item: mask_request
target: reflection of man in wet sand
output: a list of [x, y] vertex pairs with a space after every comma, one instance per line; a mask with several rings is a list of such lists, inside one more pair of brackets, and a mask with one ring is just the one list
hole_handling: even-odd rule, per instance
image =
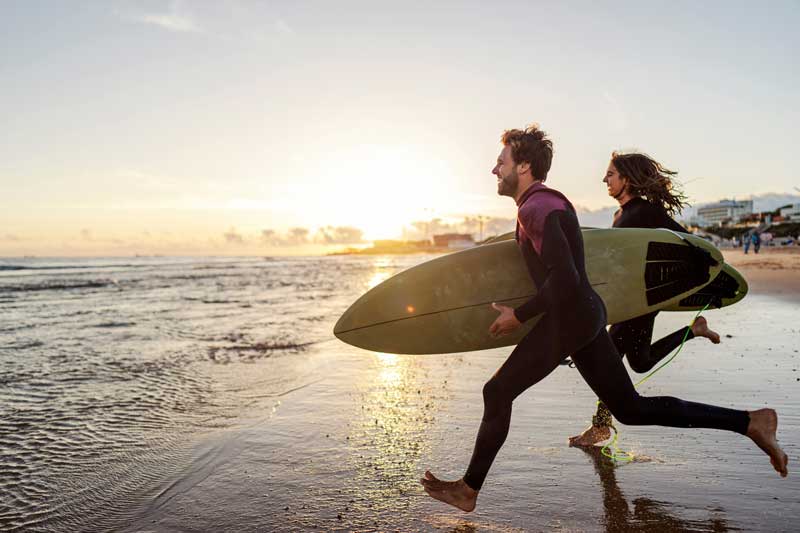
[[635, 425], [658, 425], [687, 428], [712, 428], [737, 432], [748, 436], [769, 455], [774, 468], [783, 476], [787, 475], [787, 457], [776, 441], [777, 415], [773, 409], [764, 409], [748, 412], [685, 401], [671, 397], [643, 397], [637, 393], [605, 327], [606, 318], [604, 305], [589, 283], [585, 270], [582, 235], [574, 208], [564, 195], [544, 185], [552, 158], [552, 143], [536, 126], [524, 130], [508, 130], [502, 136], [503, 148], [493, 172], [497, 177], [498, 193], [515, 199], [518, 209], [516, 239], [538, 293], [516, 309], [492, 303], [500, 314], [490, 328], [490, 334], [498, 336], [514, 332], [523, 322], [544, 314], [534, 327], [521, 341], [483, 389], [484, 411], [471, 460], [464, 477], [456, 481], [440, 481], [428, 470], [421, 482], [429, 496], [469, 512], [475, 508], [479, 491], [508, 433], [514, 398], [551, 373], [569, 353], [582, 376], [620, 423]]
[[607, 531], [623, 531], [627, 532], [646, 531], [692, 531], [696, 530], [711, 531], [728, 531], [729, 527], [725, 520], [720, 518], [709, 519], [707, 523], [703, 521], [687, 521], [671, 515], [664, 509], [664, 504], [647, 498], [637, 498], [634, 502], [634, 512], [630, 512], [628, 504], [616, 480], [615, 473], [616, 465], [606, 460], [599, 447], [586, 447], [581, 449], [591, 457], [596, 472], [599, 476], [603, 487], [603, 502], [605, 511], [604, 524]]

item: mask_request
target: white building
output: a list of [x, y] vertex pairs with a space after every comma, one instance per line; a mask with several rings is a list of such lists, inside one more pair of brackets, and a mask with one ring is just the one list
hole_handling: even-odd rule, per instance
[[718, 225], [725, 221], [737, 222], [743, 216], [748, 215], [753, 213], [753, 200], [738, 201], [734, 200], [721, 200], [721, 201], [703, 206], [698, 208], [696, 218], [699, 225], [704, 226]]
[[794, 204], [780, 209], [780, 215], [786, 220], [796, 221], [800, 221], [800, 204]]

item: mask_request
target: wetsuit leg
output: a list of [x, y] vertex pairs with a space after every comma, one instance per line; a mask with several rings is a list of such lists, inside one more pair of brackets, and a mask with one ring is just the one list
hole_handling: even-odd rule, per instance
[[613, 325], [609, 331], [611, 338], [619, 353], [627, 358], [631, 369], [638, 373], [644, 373], [650, 371], [659, 362], [680, 345], [686, 335], [687, 340], [692, 339], [694, 336], [689, 326], [685, 326], [666, 336], [651, 345], [652, 336], [656, 312], [617, 324]]
[[[613, 325], [608, 329], [611, 339], [620, 355], [627, 357], [631, 369], [638, 373], [644, 373], [650, 371], [659, 362], [680, 345], [686, 335], [687, 340], [694, 337], [690, 327], [686, 326], [670, 334], [651, 345], [652, 336], [655, 318], [659, 312], [655, 312]], [[612, 425], [611, 414], [608, 409], [601, 401], [598, 405], [594, 416], [592, 420], [592, 424], [599, 427], [608, 427]]]
[[657, 425], [686, 428], [691, 427], [719, 429], [746, 434], [750, 416], [747, 412], [687, 401], [672, 397], [642, 397], [636, 391], [608, 333], [603, 329], [591, 342], [573, 354], [573, 361], [584, 379], [620, 422], [629, 425]]
[[551, 321], [544, 317], [522, 340], [503, 364], [483, 388], [484, 410], [473, 453], [464, 481], [475, 490], [480, 490], [483, 483], [496, 455], [502, 446], [508, 434], [513, 400], [527, 389], [544, 378], [558, 367], [563, 355], [557, 351], [553, 342], [555, 336]]

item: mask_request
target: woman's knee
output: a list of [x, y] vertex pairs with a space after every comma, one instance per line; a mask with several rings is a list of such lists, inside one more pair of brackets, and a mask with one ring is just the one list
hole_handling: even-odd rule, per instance
[[644, 353], [637, 351], [626, 354], [630, 368], [637, 373], [647, 373], [652, 367], [649, 360], [649, 353]]

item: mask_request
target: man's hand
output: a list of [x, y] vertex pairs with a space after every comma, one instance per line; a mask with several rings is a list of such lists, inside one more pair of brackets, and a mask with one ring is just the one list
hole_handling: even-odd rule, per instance
[[497, 303], [492, 303], [491, 305], [494, 310], [500, 313], [500, 314], [489, 329], [490, 336], [497, 338], [511, 333], [518, 328], [521, 324], [517, 319], [511, 307], [495, 304]]

